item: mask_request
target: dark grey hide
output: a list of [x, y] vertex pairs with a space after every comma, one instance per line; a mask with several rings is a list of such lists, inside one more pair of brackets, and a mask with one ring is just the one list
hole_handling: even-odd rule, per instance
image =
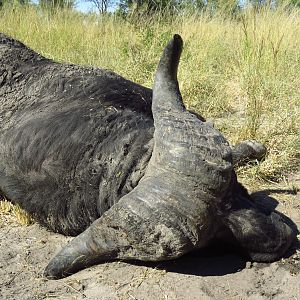
[[0, 149], [1, 161], [0, 186], [3, 193], [15, 203], [19, 204], [29, 212], [43, 225], [54, 231], [69, 235], [76, 235], [81, 232], [124, 195], [134, 188], [144, 173], [153, 148], [153, 120], [151, 110], [152, 91], [129, 81], [116, 74], [106, 70], [59, 64], [42, 57], [19, 42], [0, 34], [0, 74], [1, 126], [0, 130], [1, 142]]
[[0, 169], [0, 187], [3, 194], [14, 203], [18, 203], [31, 214], [38, 222], [54, 231], [69, 235], [79, 235], [51, 260], [45, 271], [45, 275], [50, 278], [61, 278], [93, 264], [113, 259], [134, 259], [148, 261], [159, 261], [177, 258], [190, 251], [204, 247], [220, 236], [232, 237], [232, 242], [238, 243], [254, 261], [272, 261], [282, 256], [293, 240], [293, 231], [274, 213], [267, 216], [257, 208], [246, 191], [237, 181], [233, 166], [248, 159], [261, 157], [265, 151], [264, 147], [253, 141], [242, 143], [232, 150], [223, 135], [200, 116], [185, 109], [178, 86], [177, 69], [182, 48], [182, 39], [176, 34], [165, 49], [157, 69], [153, 91], [125, 79], [110, 71], [56, 63], [37, 54], [22, 44], [2, 34], [0, 38], [0, 92], [1, 114]]

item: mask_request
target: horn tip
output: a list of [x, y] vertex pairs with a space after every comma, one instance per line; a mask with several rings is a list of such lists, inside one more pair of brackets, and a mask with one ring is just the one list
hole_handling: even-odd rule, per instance
[[182, 41], [182, 37], [178, 34], [177, 33], [173, 35], [173, 39], [176, 40]]
[[182, 37], [178, 34], [174, 34], [173, 37], [173, 42], [175, 47], [181, 49], [182, 49], [183, 45], [183, 41]]

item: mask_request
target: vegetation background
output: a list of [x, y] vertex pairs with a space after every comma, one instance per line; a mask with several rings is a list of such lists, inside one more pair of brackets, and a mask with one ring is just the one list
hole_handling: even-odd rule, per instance
[[127, 0], [120, 3], [113, 12], [109, 12], [110, 2], [98, 8], [99, 13], [84, 13], [74, 10], [74, 1], [54, 0], [50, 1], [44, 0], [37, 4], [33, 4], [24, 0], [16, 1], [0, 0], [0, 31], [21, 41], [43, 55], [57, 61], [108, 68], [131, 80], [148, 87], [152, 86], [154, 72], [162, 50], [174, 33], [181, 34], [185, 42], [184, 50], [179, 69], [179, 81], [184, 100], [188, 108], [195, 110], [208, 119], [212, 120], [233, 145], [245, 139], [255, 139], [265, 144], [269, 151], [263, 161], [242, 167], [238, 170], [239, 175], [248, 186], [258, 186], [284, 179], [287, 174], [299, 167], [300, 147], [300, 13], [297, 0], [286, 2], [262, 1], [242, 3], [233, 0], [213, 1], [137, 1]]

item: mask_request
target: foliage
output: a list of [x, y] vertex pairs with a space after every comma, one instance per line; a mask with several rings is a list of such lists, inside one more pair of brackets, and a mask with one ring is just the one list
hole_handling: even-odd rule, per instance
[[297, 7], [300, 7], [300, 0], [290, 0], [290, 4]]
[[185, 11], [195, 12], [206, 11], [212, 15], [221, 10], [229, 14], [234, 14], [240, 9], [238, 0], [181, 0], [183, 1], [175, 0], [121, 0], [119, 7], [119, 11], [121, 11], [123, 15], [141, 12], [149, 14], [166, 12], [169, 14], [176, 14], [181, 13]]
[[12, 6], [17, 4], [18, 5], [25, 5], [29, 4], [30, 1], [28, 0], [0, 0], [0, 8], [5, 5], [9, 5]]
[[42, 8], [49, 9], [58, 9], [73, 8], [75, 4], [75, 0], [39, 0], [39, 3]]
[[110, 4], [113, 1], [107, 0], [86, 0], [86, 2], [91, 2], [95, 7], [100, 14], [108, 13], [107, 12], [108, 8]]

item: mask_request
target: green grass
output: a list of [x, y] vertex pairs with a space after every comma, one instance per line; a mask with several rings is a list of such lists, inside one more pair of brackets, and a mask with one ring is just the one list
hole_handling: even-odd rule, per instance
[[78, 13], [66, 11], [51, 15], [31, 7], [25, 8], [14, 7], [0, 10], [0, 31], [20, 40], [43, 55], [58, 61], [97, 66], [110, 69], [136, 82], [151, 87], [156, 66], [163, 48], [174, 33], [182, 34], [185, 44], [179, 72], [179, 79], [184, 101], [188, 107], [197, 111], [205, 117], [214, 121], [216, 125], [232, 143], [251, 138], [256, 139], [266, 144], [269, 151], [265, 161], [251, 166], [244, 167], [239, 170], [240, 175], [252, 179], [277, 180], [296, 167], [296, 158], [300, 153], [300, 33], [300, 10], [281, 8], [271, 11], [266, 9], [256, 13], [251, 8], [235, 19], [228, 18], [220, 13], [212, 17], [204, 13], [200, 15], [184, 14], [171, 18], [157, 16], [149, 19], [133, 17], [126, 20], [112, 16], [99, 17], [95, 16], [84, 16]]

